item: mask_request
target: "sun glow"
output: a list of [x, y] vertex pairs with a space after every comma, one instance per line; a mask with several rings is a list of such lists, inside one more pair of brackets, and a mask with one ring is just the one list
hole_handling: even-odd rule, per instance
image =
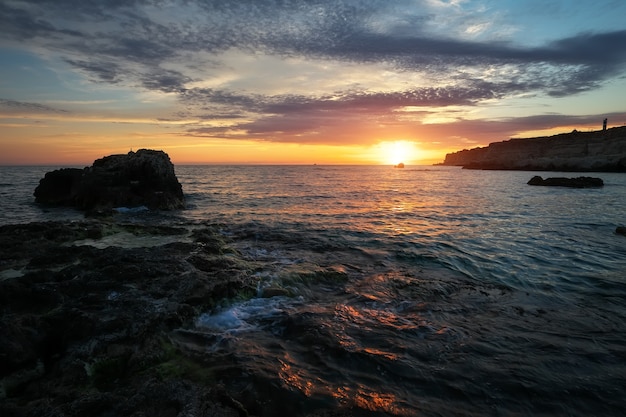
[[399, 141], [388, 141], [382, 142], [377, 146], [379, 155], [379, 159], [381, 163], [386, 164], [396, 165], [400, 163], [407, 163], [419, 159], [419, 151], [416, 147], [414, 142], [403, 140]]

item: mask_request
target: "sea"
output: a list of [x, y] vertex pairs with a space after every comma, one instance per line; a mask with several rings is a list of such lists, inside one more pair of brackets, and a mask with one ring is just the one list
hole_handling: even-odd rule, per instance
[[[267, 407], [253, 411], [257, 415], [299, 415], [341, 408], [366, 416], [626, 416], [626, 236], [616, 234], [616, 227], [626, 225], [626, 175], [617, 173], [573, 173], [469, 170], [445, 166], [407, 166], [403, 170], [387, 166], [175, 166], [188, 208], [173, 212], [124, 211], [114, 220], [193, 226], [214, 225], [242, 257], [257, 265], [254, 272], [258, 285], [255, 297], [230, 300], [198, 315], [193, 326], [196, 353], [204, 356], [208, 364], [224, 364], [218, 378], [230, 390]], [[39, 221], [84, 219], [80, 211], [36, 206], [32, 193], [40, 178], [53, 167], [0, 167], [0, 225]], [[604, 188], [577, 189], [526, 185], [534, 174], [545, 177], [590, 175], [604, 179]]]

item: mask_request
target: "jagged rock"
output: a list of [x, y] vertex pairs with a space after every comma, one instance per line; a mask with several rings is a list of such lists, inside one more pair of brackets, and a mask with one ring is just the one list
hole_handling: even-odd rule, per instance
[[540, 176], [535, 176], [526, 183], [530, 185], [547, 186], [557, 186], [575, 188], [590, 188], [601, 187], [604, 185], [603, 180], [599, 178], [589, 177], [566, 178], [564, 177], [553, 177], [544, 179]]
[[134, 207], [145, 206], [151, 209], [179, 209], [184, 207], [184, 198], [182, 187], [175, 174], [174, 167], [166, 153], [161, 151], [143, 149], [129, 154], [112, 155], [96, 160], [91, 167], [80, 169], [67, 168], [48, 172], [34, 191], [35, 201], [39, 203], [69, 206], [88, 211], [106, 211], [116, 207]]

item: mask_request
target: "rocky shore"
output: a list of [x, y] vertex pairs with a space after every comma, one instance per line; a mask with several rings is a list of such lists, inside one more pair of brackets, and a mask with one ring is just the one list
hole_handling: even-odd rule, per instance
[[488, 146], [465, 150], [447, 154], [442, 165], [459, 166], [468, 169], [514, 170], [582, 172], [626, 172], [626, 126], [622, 126], [600, 131], [584, 132], [572, 131], [574, 132], [546, 137], [519, 139], [512, 139], [505, 141], [492, 143]]
[[[38, 223], [0, 227], [0, 414], [4, 417], [31, 415], [42, 416], [188, 416], [246, 416], [249, 412], [214, 379], [211, 366], [180, 348], [174, 335], [176, 331], [192, 325], [198, 314], [227, 299], [252, 296], [255, 290], [251, 271], [255, 268], [232, 251], [213, 226], [199, 226], [193, 229], [116, 224], [98, 221], [87, 221], [75, 223]], [[126, 245], [111, 245], [120, 235]]]
[[[268, 269], [264, 260], [246, 255], [238, 247], [255, 238], [245, 231], [223, 234], [220, 225], [191, 223], [163, 226], [116, 222], [114, 218], [91, 218], [78, 222], [48, 222], [0, 226], [0, 415], [4, 417], [31, 416], [59, 417], [98, 416], [198, 416], [273, 416], [277, 415], [326, 416], [371, 415], [366, 411], [349, 408], [336, 410], [301, 410], [302, 394], [247, 373], [231, 354], [211, 354], [209, 347], [217, 341], [196, 327], [200, 316], [235, 302], [258, 297], [291, 296], [288, 289], [274, 286], [259, 288], [259, 273]], [[298, 265], [282, 272], [291, 279], [344, 280], [346, 273], [327, 267]]]

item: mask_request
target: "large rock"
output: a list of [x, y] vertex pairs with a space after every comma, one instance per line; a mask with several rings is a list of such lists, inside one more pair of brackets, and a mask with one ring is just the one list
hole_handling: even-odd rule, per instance
[[574, 178], [554, 177], [544, 179], [540, 176], [535, 176], [526, 183], [530, 185], [547, 186], [557, 186], [575, 188], [589, 188], [602, 187], [603, 185], [603, 179], [591, 177], [578, 177]]
[[184, 207], [184, 198], [182, 188], [175, 174], [174, 167], [166, 153], [161, 151], [143, 149], [136, 152], [109, 156], [96, 160], [91, 167], [80, 169], [64, 168], [47, 173], [34, 192], [36, 202], [48, 204], [70, 206], [89, 211], [110, 209], [116, 207], [134, 207], [145, 206], [151, 209], [179, 209]]

